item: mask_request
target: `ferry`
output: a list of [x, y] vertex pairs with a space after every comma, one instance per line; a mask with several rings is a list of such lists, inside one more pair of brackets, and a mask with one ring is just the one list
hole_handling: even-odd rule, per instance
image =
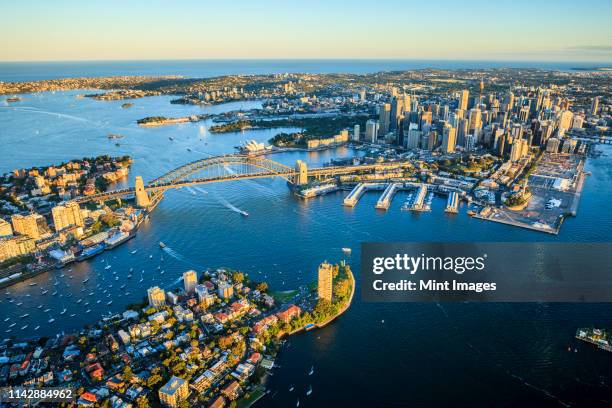
[[76, 260], [82, 261], [90, 258], [97, 255], [102, 252], [104, 251], [104, 245], [102, 244], [98, 244], [91, 247], [87, 248], [82, 251], [80, 256]]
[[166, 244], [164, 242], [160, 241], [159, 244], [160, 248], [162, 248], [162, 249], [166, 247]]

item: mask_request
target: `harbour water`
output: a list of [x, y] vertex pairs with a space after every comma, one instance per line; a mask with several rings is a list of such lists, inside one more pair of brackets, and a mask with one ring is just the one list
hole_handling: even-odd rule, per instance
[[[247, 271], [253, 280], [266, 280], [274, 290], [289, 289], [316, 280], [316, 267], [321, 260], [337, 261], [346, 257], [358, 275], [360, 241], [608, 241], [612, 227], [609, 199], [612, 195], [612, 147], [600, 147], [607, 155], [588, 161], [586, 169], [593, 174], [587, 179], [577, 217], [566, 220], [558, 237], [469, 218], [462, 204], [457, 215], [444, 214], [445, 199], [434, 198], [431, 213], [400, 212], [406, 193], [398, 193], [387, 212], [373, 208], [381, 192], [366, 193], [354, 209], [342, 206], [344, 191], [304, 201], [291, 195], [283, 179], [257, 180], [208, 185], [169, 192], [134, 239], [96, 258], [16, 284], [0, 294], [0, 321], [18, 322], [11, 333], [0, 332], [0, 337], [15, 336], [31, 337], [78, 329], [106, 313], [123, 311], [127, 304], [141, 300], [151, 285], [166, 287], [179, 284], [183, 270], [227, 266]], [[361, 302], [358, 294], [350, 310], [329, 326], [292, 337], [276, 362], [281, 366], [269, 380], [270, 393], [258, 403], [262, 406], [293, 406], [299, 397], [301, 407], [327, 404], [346, 406], [490, 405], [491, 400], [505, 406], [521, 406], [528, 402], [551, 406], [592, 403], [596, 406], [610, 404], [612, 381], [611, 356], [573, 341], [576, 327], [612, 327], [612, 306], [601, 304], [379, 304]], [[19, 103], [0, 106], [0, 172], [37, 165], [47, 165], [85, 156], [130, 154], [134, 159], [128, 183], [138, 174], [149, 180], [179, 165], [212, 154], [230, 153], [243, 139], [268, 140], [277, 130], [255, 130], [231, 134], [208, 133], [209, 121], [145, 129], [137, 127], [135, 119], [155, 115], [176, 116], [254, 107], [258, 102], [242, 102], [203, 108], [169, 104], [171, 97], [163, 96], [135, 100], [133, 108], [121, 109], [122, 101], [99, 101], [75, 98], [79, 91], [24, 95]], [[292, 166], [298, 158], [312, 166], [356, 153], [341, 147], [333, 151], [280, 153], [272, 158]], [[118, 146], [106, 137], [110, 132], [125, 135]], [[341, 247], [352, 247], [352, 255], [343, 254]], [[162, 250], [157, 243], [162, 240], [168, 246]], [[242, 217], [238, 210], [248, 211], [249, 217]], [[312, 395], [304, 395], [311, 385]], [[25, 309], [30, 315], [21, 319]]]

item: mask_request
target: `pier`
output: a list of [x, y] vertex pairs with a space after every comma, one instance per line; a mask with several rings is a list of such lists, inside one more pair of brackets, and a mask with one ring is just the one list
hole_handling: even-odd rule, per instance
[[371, 190], [381, 190], [386, 187], [386, 183], [358, 183], [353, 189], [345, 198], [342, 205], [349, 207], [354, 207], [358, 202], [361, 197], [366, 191]]
[[388, 209], [395, 195], [400, 188], [403, 187], [403, 183], [391, 183], [387, 185], [387, 186], [375, 206], [375, 208], [384, 210]]
[[458, 196], [457, 192], [453, 192], [455, 191], [449, 193], [445, 210], [445, 212], [454, 214], [458, 213], [459, 196]]
[[425, 200], [427, 192], [427, 187], [425, 184], [421, 184], [418, 189], [416, 196], [410, 208], [413, 211], [428, 211], [430, 206], [426, 205]]

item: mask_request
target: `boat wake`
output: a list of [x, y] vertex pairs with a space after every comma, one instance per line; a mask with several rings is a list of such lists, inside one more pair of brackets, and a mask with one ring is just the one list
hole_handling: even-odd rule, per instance
[[166, 246], [161, 250], [163, 251], [170, 256], [175, 259], [179, 261], [193, 266], [200, 269], [204, 269], [204, 267], [203, 266], [193, 262], [187, 258], [183, 255], [171, 248], [167, 246]]

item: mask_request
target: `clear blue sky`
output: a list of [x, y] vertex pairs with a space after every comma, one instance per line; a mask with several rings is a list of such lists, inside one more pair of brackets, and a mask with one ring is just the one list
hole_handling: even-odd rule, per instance
[[383, 0], [361, 1], [335, 0], [282, 1], [202, 0], [185, 1], [155, 0], [62, 1], [0, 0], [0, 61], [54, 60], [160, 59], [267, 58], [380, 58], [590, 61], [612, 61], [612, 0], [508, 0], [504, 1], [484, 0]]

